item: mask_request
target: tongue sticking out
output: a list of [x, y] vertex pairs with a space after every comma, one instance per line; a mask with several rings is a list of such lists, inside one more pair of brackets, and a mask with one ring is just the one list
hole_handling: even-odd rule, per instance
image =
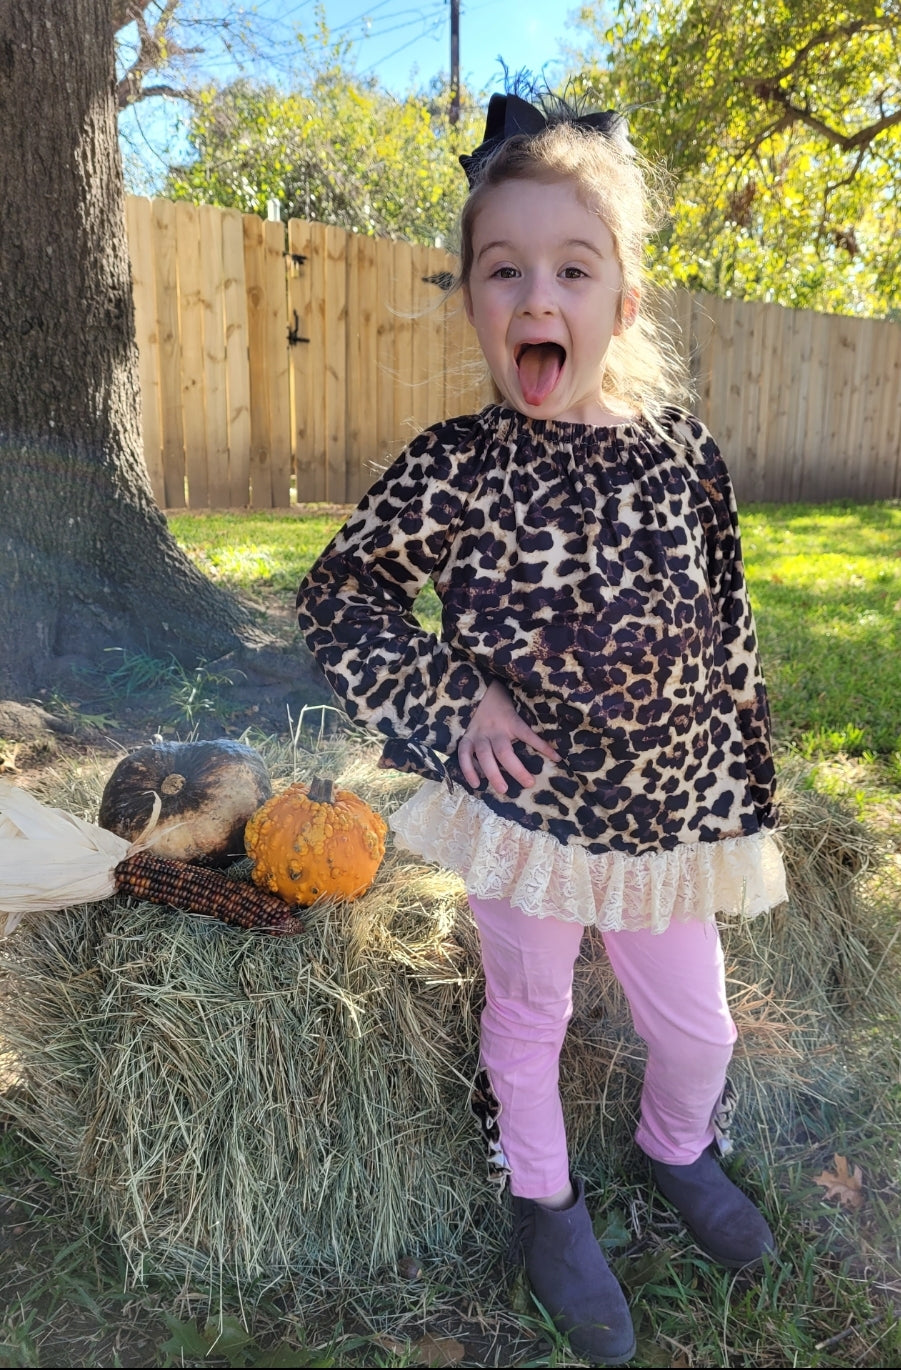
[[559, 378], [565, 358], [565, 353], [562, 347], [553, 343], [528, 344], [522, 349], [517, 362], [520, 385], [526, 403], [534, 407], [540, 406], [553, 390]]

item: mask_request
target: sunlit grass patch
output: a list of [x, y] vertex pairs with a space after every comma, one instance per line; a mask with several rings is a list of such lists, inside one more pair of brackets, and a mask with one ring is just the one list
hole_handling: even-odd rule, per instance
[[173, 512], [168, 515], [169, 526], [177, 541], [203, 571], [237, 589], [250, 590], [259, 584], [292, 593], [312, 563], [344, 521], [347, 511], [338, 506], [323, 506], [326, 511], [301, 514], [284, 511], [232, 511], [227, 513]]
[[889, 758], [901, 748], [901, 503], [882, 503], [873, 505], [753, 506], [742, 511], [743, 549], [769, 690], [777, 739], [811, 758], [841, 754]]

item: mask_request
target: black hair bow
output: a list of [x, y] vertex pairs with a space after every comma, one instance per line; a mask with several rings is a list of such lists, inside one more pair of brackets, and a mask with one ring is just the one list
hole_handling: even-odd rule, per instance
[[629, 147], [626, 119], [614, 110], [579, 115], [569, 112], [564, 105], [548, 114], [515, 94], [495, 94], [490, 97], [483, 141], [472, 153], [460, 155], [459, 160], [465, 171], [469, 185], [473, 186], [485, 161], [508, 139], [519, 134], [534, 135], [555, 124], [567, 123], [577, 127], [593, 130], [607, 137], [616, 139]]

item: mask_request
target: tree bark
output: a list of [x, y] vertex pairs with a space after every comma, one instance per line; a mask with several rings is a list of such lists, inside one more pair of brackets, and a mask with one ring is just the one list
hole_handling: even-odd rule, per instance
[[177, 546], [153, 500], [141, 449], [138, 369], [124, 214], [124, 192], [116, 129], [112, 0], [4, 0], [0, 8], [0, 558], [0, 694], [25, 699], [73, 659], [98, 661], [103, 648], [116, 647], [166, 657], [170, 652], [187, 665], [219, 657], [260, 640], [250, 613], [241, 603], [203, 577]]

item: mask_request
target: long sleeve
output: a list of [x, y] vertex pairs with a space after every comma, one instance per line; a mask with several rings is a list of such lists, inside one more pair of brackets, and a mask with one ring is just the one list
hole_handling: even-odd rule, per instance
[[489, 682], [464, 652], [421, 628], [412, 613], [413, 602], [433, 571], [445, 561], [483, 459], [484, 436], [475, 417], [437, 425], [419, 435], [368, 492], [352, 516], [321, 555], [301, 585], [297, 597], [298, 621], [309, 647], [351, 717], [387, 736], [383, 764], [437, 778], [443, 776], [443, 764], [435, 752], [453, 752]]
[[760, 658], [755, 623], [744, 572], [737, 506], [730, 475], [715, 442], [707, 434], [699, 449], [703, 464], [698, 469], [708, 500], [706, 527], [710, 584], [714, 606], [718, 616], [725, 657], [726, 678], [734, 700], [743, 741], [750, 788], [761, 828], [773, 829], [778, 821], [774, 805], [776, 778], [772, 754], [770, 712]]

